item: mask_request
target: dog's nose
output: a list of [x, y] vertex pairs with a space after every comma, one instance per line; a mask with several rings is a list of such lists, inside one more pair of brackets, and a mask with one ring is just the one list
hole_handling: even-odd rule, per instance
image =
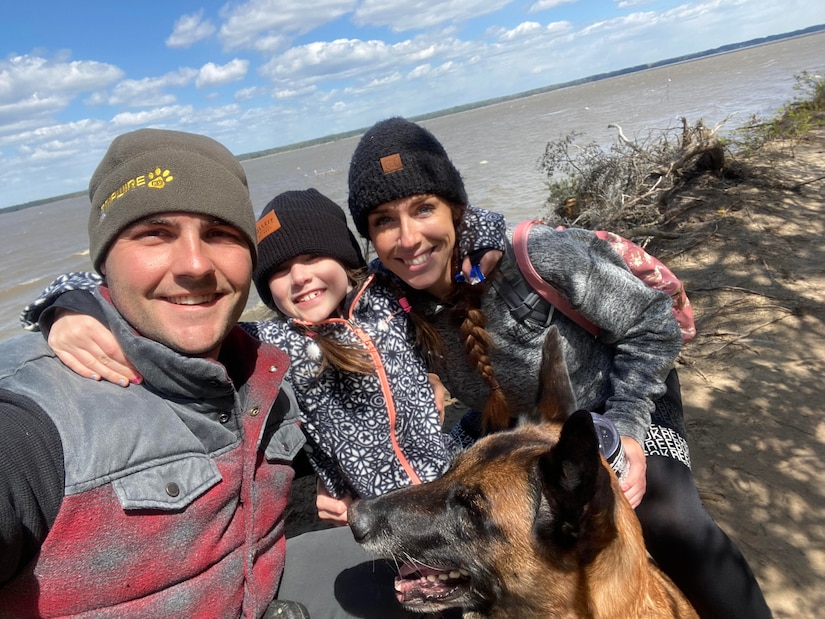
[[362, 543], [368, 539], [373, 525], [373, 519], [372, 512], [369, 506], [369, 500], [356, 500], [348, 507], [348, 523], [355, 539], [358, 543]]

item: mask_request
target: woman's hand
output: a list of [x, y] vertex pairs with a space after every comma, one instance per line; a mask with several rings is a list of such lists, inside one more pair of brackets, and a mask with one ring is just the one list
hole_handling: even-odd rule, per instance
[[325, 522], [339, 526], [347, 525], [347, 511], [349, 506], [353, 501], [352, 497], [346, 496], [341, 499], [336, 499], [332, 497], [319, 478], [316, 483], [316, 507], [319, 519]]
[[[485, 278], [489, 275], [496, 266], [503, 255], [502, 251], [494, 249], [489, 249], [481, 257], [478, 262], [481, 271]], [[470, 256], [463, 258], [461, 271], [466, 281], [473, 282], [473, 272], [472, 274], [473, 265]]]
[[140, 384], [141, 377], [125, 357], [117, 341], [108, 329], [95, 318], [66, 309], [58, 309], [48, 337], [48, 344], [66, 366], [79, 375], [96, 380], [106, 380], [124, 387], [131, 383]]
[[646, 491], [646, 458], [642, 446], [634, 439], [627, 436], [620, 436], [624, 450], [624, 452], [629, 464], [629, 470], [627, 476], [621, 484], [621, 488], [627, 499], [634, 509], [639, 505]]

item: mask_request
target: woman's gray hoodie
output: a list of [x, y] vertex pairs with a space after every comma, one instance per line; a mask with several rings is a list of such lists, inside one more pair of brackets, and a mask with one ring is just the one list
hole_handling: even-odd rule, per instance
[[[546, 225], [535, 225], [530, 231], [527, 243], [529, 256], [538, 273], [561, 293], [585, 317], [602, 329], [598, 339], [556, 310], [546, 326], [515, 319], [510, 313], [508, 304], [493, 285], [489, 285], [483, 297], [482, 308], [487, 320], [486, 328], [492, 337], [491, 359], [498, 380], [514, 417], [534, 407], [543, 339], [549, 325], [557, 325], [563, 342], [565, 357], [579, 408], [603, 412], [614, 421], [620, 432], [643, 444], [654, 407], [653, 401], [665, 393], [664, 381], [683, 343], [680, 330], [672, 312], [672, 302], [669, 296], [646, 285], [631, 273], [622, 259], [607, 242], [596, 237], [591, 231], [579, 229], [556, 230]], [[467, 358], [457, 325], [448, 308], [433, 302], [426, 309], [444, 340], [444, 357], [436, 368], [450, 393], [468, 406], [482, 410], [490, 389]], [[494, 277], [508, 276], [518, 272], [512, 250], [512, 228], [507, 229], [508, 248]]]

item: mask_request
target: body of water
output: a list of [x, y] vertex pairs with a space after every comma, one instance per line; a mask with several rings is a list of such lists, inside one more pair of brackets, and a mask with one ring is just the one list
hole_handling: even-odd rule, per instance
[[[616, 137], [607, 124], [619, 124], [629, 138], [650, 130], [676, 126], [682, 116], [692, 124], [701, 118], [710, 127], [727, 119], [726, 130], [745, 123], [752, 115], [769, 116], [795, 96], [795, 76], [805, 70], [819, 76], [825, 74], [825, 33], [818, 33], [549, 92], [433, 119], [424, 123], [442, 142], [463, 175], [471, 201], [479, 206], [503, 212], [512, 221], [544, 213], [545, 182], [536, 165], [548, 142], [575, 131], [585, 134], [583, 140], [607, 144]], [[87, 232], [88, 201], [85, 196], [52, 202], [14, 212], [0, 214], [0, 283], [0, 340], [20, 332], [18, 313], [57, 275], [66, 271], [90, 269]], [[314, 187], [345, 207], [348, 162], [359, 138], [355, 137], [244, 162], [257, 214], [274, 195], [285, 190]], [[259, 302], [253, 291], [250, 307]]]

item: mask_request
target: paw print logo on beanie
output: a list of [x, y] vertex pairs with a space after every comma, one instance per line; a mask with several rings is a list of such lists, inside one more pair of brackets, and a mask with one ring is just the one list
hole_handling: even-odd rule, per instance
[[148, 186], [151, 188], [160, 189], [164, 188], [166, 184], [173, 181], [174, 177], [168, 169], [162, 171], [158, 166], [154, 172], [148, 172]]

